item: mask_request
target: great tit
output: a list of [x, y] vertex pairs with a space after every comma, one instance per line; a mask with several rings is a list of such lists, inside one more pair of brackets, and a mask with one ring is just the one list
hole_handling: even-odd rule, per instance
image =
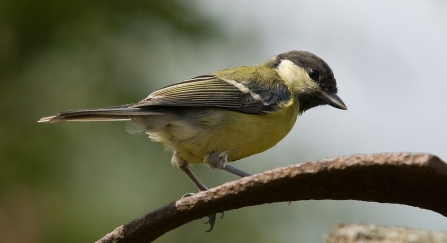
[[[274, 146], [289, 133], [299, 115], [311, 108], [327, 104], [336, 108], [346, 110], [346, 106], [337, 94], [337, 85], [332, 70], [324, 60], [310, 52], [302, 51], [289, 51], [270, 58], [264, 63], [251, 66], [244, 66], [222, 70], [209, 74], [198, 76], [163, 88], [152, 93], [148, 97], [137, 103], [91, 110], [73, 110], [61, 112], [57, 115], [41, 118], [38, 122], [79, 121], [130, 121], [131, 125], [126, 128], [132, 133], [146, 132], [153, 141], [162, 143], [173, 152], [172, 163], [182, 170], [201, 191], [208, 190], [189, 169], [189, 164], [206, 164], [213, 168], [221, 169], [242, 177], [251, 175], [228, 165], [228, 163], [262, 152]], [[211, 214], [208, 221], [211, 231], [217, 217]]]

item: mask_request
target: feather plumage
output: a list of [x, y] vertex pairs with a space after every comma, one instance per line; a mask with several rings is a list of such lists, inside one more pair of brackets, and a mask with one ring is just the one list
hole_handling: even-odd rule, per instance
[[131, 106], [133, 108], [150, 108], [154, 106], [163, 107], [197, 107], [220, 108], [252, 114], [259, 114], [271, 111], [278, 107], [278, 105], [286, 101], [290, 98], [290, 93], [285, 85], [278, 84], [273, 89], [255, 83], [256, 80], [242, 80], [236, 81], [229, 78], [220, 78], [214, 75], [203, 75], [172, 85], [168, 86], [152, 93], [147, 98], [136, 104]]

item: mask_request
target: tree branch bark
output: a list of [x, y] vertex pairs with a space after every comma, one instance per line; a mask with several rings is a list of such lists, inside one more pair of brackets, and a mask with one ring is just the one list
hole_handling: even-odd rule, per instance
[[447, 164], [434, 155], [422, 153], [386, 153], [382, 154], [369, 154], [338, 157], [308, 162], [275, 169], [226, 183], [222, 185], [169, 204], [117, 228], [96, 242], [104, 243], [115, 242], [151, 242], [165, 233], [191, 221], [205, 217], [212, 214], [248, 206], [277, 202], [304, 200], [355, 200], [385, 203], [403, 204], [431, 210], [447, 217]]
[[348, 225], [338, 224], [326, 238], [325, 243], [399, 243], [416, 243], [443, 243], [447, 242], [447, 232], [437, 231], [432, 231], [399, 227], [387, 227], [381, 226], [360, 224]]

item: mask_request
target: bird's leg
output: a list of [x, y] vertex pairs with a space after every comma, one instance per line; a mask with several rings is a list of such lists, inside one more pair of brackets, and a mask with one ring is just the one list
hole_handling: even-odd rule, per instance
[[[228, 164], [227, 160], [227, 156], [228, 155], [224, 154], [211, 153], [205, 158], [206, 162], [210, 165], [211, 168], [215, 168], [224, 170], [238, 176], [243, 177], [250, 176], [252, 175], [244, 171], [238, 169], [229, 165]], [[291, 201], [290, 200], [289, 203], [289, 207], [291, 203]]]
[[252, 175], [248, 173], [238, 169], [229, 165], [228, 166], [227, 158], [227, 154], [221, 153], [223, 154], [211, 153], [205, 157], [205, 162], [209, 164], [211, 168], [215, 168], [224, 170], [238, 176], [243, 177], [249, 176]]
[[[177, 164], [179, 169], [186, 174], [189, 179], [195, 184], [200, 191], [205, 191], [209, 189], [202, 183], [200, 181], [193, 173], [189, 168], [186, 162], [180, 157], [176, 154], [175, 153], [171, 161], [175, 164]], [[215, 214], [208, 216], [208, 220], [203, 224], [210, 224], [210, 228], [205, 232], [210, 232], [213, 230], [216, 220], [216, 214]], [[188, 193], [181, 197], [183, 198], [188, 197], [193, 195], [195, 193]], [[225, 217], [223, 212], [222, 211], [222, 215], [221, 218]]]
[[187, 164], [183, 164], [178, 167], [178, 168], [187, 175], [187, 176], [196, 186], [200, 191], [205, 191], [209, 189], [202, 183], [200, 181], [192, 172], [189, 168]]
[[[251, 174], [248, 173], [231, 166], [228, 165], [227, 158], [227, 154], [221, 153], [223, 154], [211, 153], [204, 158], [204, 162], [210, 165], [211, 168], [214, 168], [221, 169], [236, 175], [242, 177], [250, 176]], [[214, 220], [215, 222], [215, 214], [214, 216], [213, 214], [214, 218], [209, 217], [209, 221]], [[224, 216], [224, 212], [222, 212], [222, 214], [221, 218], [225, 217]], [[209, 223], [212, 225], [215, 223]]]
[[223, 168], [222, 169], [224, 170], [238, 176], [243, 177], [250, 176], [252, 175], [248, 173], [244, 171], [243, 171], [231, 166], [227, 165]]

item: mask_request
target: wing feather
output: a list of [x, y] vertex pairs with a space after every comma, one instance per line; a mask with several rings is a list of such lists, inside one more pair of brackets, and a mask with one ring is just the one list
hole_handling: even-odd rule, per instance
[[156, 106], [169, 107], [201, 107], [220, 108], [247, 113], [258, 114], [269, 112], [274, 110], [282, 103], [290, 99], [290, 93], [285, 85], [277, 85], [274, 89], [261, 86], [252, 81], [238, 81], [220, 78], [213, 75], [202, 75], [179, 83], [168, 86], [152, 93], [148, 97], [132, 106], [134, 108], [148, 108]]

